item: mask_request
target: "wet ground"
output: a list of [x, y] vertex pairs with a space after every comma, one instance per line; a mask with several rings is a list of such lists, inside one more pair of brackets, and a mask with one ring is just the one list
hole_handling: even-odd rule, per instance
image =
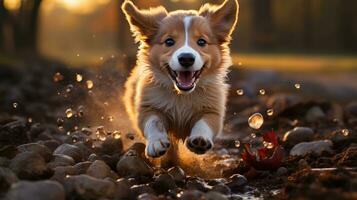
[[[122, 92], [122, 85], [127, 75], [127, 61], [116, 62], [112, 60], [97, 68], [70, 68], [63, 64], [37, 59], [31, 59], [19, 64], [1, 64], [0, 69], [0, 197], [7, 199], [169, 199], [327, 199], [357, 199], [357, 111], [356, 90], [352, 87], [323, 83], [290, 74], [279, 74], [269, 71], [248, 71], [240, 68], [233, 70], [229, 77], [232, 84], [230, 92], [224, 133], [216, 140], [214, 150], [203, 156], [184, 153], [182, 165], [163, 168], [151, 164], [144, 156], [145, 144], [132, 132], [123, 107], [119, 102]], [[261, 113], [254, 123], [248, 124], [248, 119], [255, 113]]]

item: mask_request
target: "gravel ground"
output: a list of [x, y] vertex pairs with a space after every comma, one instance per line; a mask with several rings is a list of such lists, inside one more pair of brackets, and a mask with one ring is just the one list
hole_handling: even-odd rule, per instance
[[[29, 60], [18, 66], [0, 65], [0, 197], [6, 199], [60, 200], [65, 199], [203, 199], [211, 200], [232, 199], [357, 199], [357, 102], [352, 100], [332, 101], [328, 99], [304, 96], [305, 85], [296, 85], [292, 82], [290, 91], [276, 86], [279, 81], [275, 79], [274, 84], [264, 83], [264, 87], [235, 69], [230, 76], [232, 86], [229, 98], [225, 134], [217, 138], [215, 148], [204, 156], [189, 155], [182, 159], [182, 165], [162, 167], [152, 164], [144, 155], [145, 146], [140, 138], [133, 134], [123, 108], [119, 101], [126, 75], [122, 67], [126, 62], [110, 62], [99, 68], [70, 68], [60, 63]], [[258, 130], [251, 129], [246, 122], [253, 113], [261, 113], [264, 119], [262, 127]], [[279, 142], [272, 149], [265, 145], [264, 133], [274, 130]], [[251, 150], [254, 158], [258, 149], [266, 149], [268, 153], [263, 159], [246, 160], [243, 155]], [[269, 152], [277, 149], [283, 155], [281, 158]], [[309, 88], [309, 95], [314, 89], [317, 95], [321, 87]], [[264, 76], [260, 74], [260, 78], [267, 80], [271, 75]]]

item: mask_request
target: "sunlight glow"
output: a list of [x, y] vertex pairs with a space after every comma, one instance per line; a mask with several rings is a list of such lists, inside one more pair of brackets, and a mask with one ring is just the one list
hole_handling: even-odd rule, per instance
[[4, 0], [3, 5], [4, 3], [4, 6], [7, 10], [14, 11], [18, 10], [20, 8], [21, 4], [21, 0]]
[[105, 5], [106, 4], [110, 3], [111, 0], [55, 0], [55, 3], [61, 6], [69, 11], [80, 14], [87, 14], [91, 13], [96, 10], [97, 6]]

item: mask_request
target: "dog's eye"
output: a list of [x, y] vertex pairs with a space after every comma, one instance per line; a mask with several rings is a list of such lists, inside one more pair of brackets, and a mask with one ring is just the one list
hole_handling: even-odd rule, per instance
[[199, 39], [197, 42], [198, 45], [202, 47], [206, 45], [208, 43], [203, 39]]
[[170, 47], [174, 45], [175, 43], [175, 41], [171, 38], [169, 38], [165, 40], [165, 45], [168, 47]]

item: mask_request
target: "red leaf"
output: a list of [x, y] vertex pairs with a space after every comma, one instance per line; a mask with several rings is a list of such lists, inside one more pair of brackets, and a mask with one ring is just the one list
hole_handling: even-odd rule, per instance
[[274, 146], [273, 147], [269, 149], [265, 147], [257, 150], [258, 151], [257, 155], [250, 153], [252, 152], [250, 146], [250, 144], [244, 144], [245, 151], [242, 154], [242, 159], [248, 164], [252, 167], [259, 170], [269, 170], [276, 169], [281, 166], [283, 158], [284, 158], [284, 150], [278, 143], [277, 135], [276, 135], [274, 131], [264, 133], [263, 137], [264, 141], [270, 143]]
[[278, 140], [277, 136], [274, 131], [270, 131], [270, 132], [265, 133], [263, 136], [264, 141], [272, 143], [274, 147], [278, 145]]

